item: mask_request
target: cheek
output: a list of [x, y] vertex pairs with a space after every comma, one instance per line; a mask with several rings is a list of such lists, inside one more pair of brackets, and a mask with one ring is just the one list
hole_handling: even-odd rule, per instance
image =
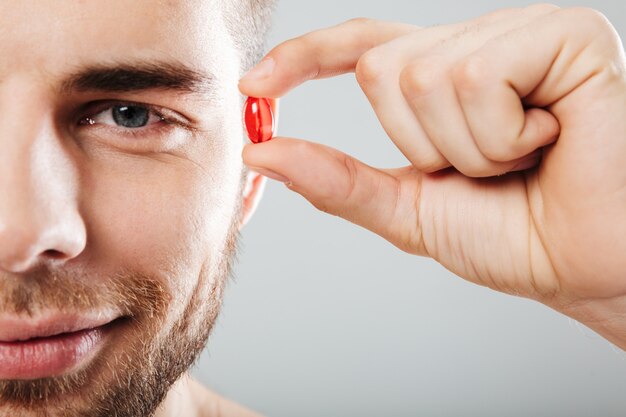
[[212, 157], [216, 164], [205, 164], [206, 168], [202, 169], [195, 163], [178, 159], [170, 161], [145, 160], [125, 157], [92, 166], [89, 184], [83, 189], [90, 190], [84, 196], [83, 212], [88, 228], [88, 246], [85, 254], [94, 268], [101, 273], [109, 273], [123, 268], [160, 278], [172, 291], [188, 294], [194, 286], [203, 265], [217, 263], [234, 214], [238, 184], [238, 165], [230, 149], [225, 149], [219, 157]]

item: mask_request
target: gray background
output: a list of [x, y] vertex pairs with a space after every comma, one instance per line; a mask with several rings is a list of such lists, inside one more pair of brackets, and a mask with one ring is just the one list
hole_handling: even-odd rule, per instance
[[[224, 309], [206, 350], [195, 369], [195, 376], [220, 393], [270, 416], [361, 416], [626, 416], [626, 354], [575, 322], [537, 303], [504, 295], [467, 283], [432, 261], [404, 254], [377, 236], [337, 218], [316, 211], [308, 202], [282, 185], [271, 181], [258, 211], [243, 233], [235, 280], [227, 290]], [[280, 134], [323, 142], [349, 153], [374, 166], [387, 167], [407, 165], [379, 125], [352, 76], [306, 84], [283, 99]], [[313, 2], [282, 0], [276, 11], [269, 46], [305, 32], [361, 16], [412, 23], [425, 26], [463, 20], [498, 8], [530, 4], [522, 1], [406, 1], [320, 0]], [[626, 5], [621, 1], [578, 2], [602, 10], [613, 22], [623, 37], [626, 33]], [[561, 6], [576, 4], [572, 2], [556, 1]]]

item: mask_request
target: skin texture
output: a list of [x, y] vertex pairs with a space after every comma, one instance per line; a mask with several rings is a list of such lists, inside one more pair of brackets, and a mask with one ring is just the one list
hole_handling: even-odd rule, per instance
[[550, 5], [537, 5], [521, 9], [502, 10], [459, 24], [423, 29], [407, 25], [359, 19], [294, 38], [272, 49], [259, 66], [240, 81], [240, 90], [245, 94], [278, 98], [305, 81], [353, 72], [390, 138], [411, 164], [398, 169], [376, 169], [337, 150], [311, 142], [285, 137], [243, 149], [244, 162], [258, 172], [286, 182], [287, 187], [307, 198], [317, 209], [342, 217], [380, 235], [404, 251], [433, 258], [466, 280], [500, 291], [537, 300], [584, 323], [620, 347], [626, 350], [626, 289], [623, 254], [626, 250], [626, 176], [623, 166], [626, 144], [626, 67], [622, 43], [608, 20], [595, 10], [581, 8], [563, 9]]
[[[265, 179], [254, 172], [246, 175], [241, 158], [244, 137], [240, 119], [241, 96], [237, 89], [241, 57], [224, 25], [219, 1], [157, 2], [168, 7], [155, 7], [155, 1], [96, 1], [67, 2], [39, 1], [0, 4], [0, 117], [0, 319], [37, 320], [59, 312], [100, 314], [110, 310], [122, 319], [106, 339], [106, 346], [94, 357], [64, 375], [37, 381], [0, 381], [0, 416], [149, 415], [176, 380], [174, 388], [158, 411], [158, 417], [189, 410], [185, 415], [253, 415], [195, 384], [186, 376], [179, 378], [203, 347], [220, 307], [223, 287], [235, 252], [237, 234], [252, 214], [262, 191]], [[71, 90], [63, 87], [68, 75], [85, 66], [133, 64], [137, 61], [181, 63], [201, 73], [211, 73], [212, 80], [196, 93], [168, 88], [122, 91]], [[133, 130], [115, 125], [109, 106], [92, 103], [138, 102], [154, 106], [176, 121], [165, 123], [152, 114], [153, 124]]]
[[[626, 90], [623, 49], [613, 29], [601, 15], [585, 9], [558, 10], [551, 6], [505, 11], [462, 24], [423, 30], [407, 25], [358, 20], [287, 42], [271, 51], [264, 79], [252, 74], [239, 85], [245, 95], [278, 97], [306, 80], [353, 71], [390, 137], [412, 164], [395, 170], [377, 170], [335, 150], [305, 141], [283, 138], [243, 149], [239, 93], [236, 88], [241, 61], [223, 24], [219, 3], [208, 1], [162, 2], [163, 9], [148, 1], [67, 2], [39, 1], [0, 4], [1, 21], [29, 23], [0, 25], [0, 65], [0, 304], [2, 317], [36, 318], [64, 309], [80, 313], [114, 310], [123, 318], [95, 359], [65, 376], [41, 381], [0, 381], [0, 415], [114, 415], [148, 415], [168, 392], [156, 415], [253, 415], [206, 390], [182, 374], [206, 339], [219, 308], [223, 286], [234, 251], [236, 233], [251, 216], [263, 188], [263, 177], [250, 173], [242, 189], [242, 151], [246, 163], [274, 177], [270, 170], [288, 178], [290, 188], [310, 200], [316, 207], [370, 229], [405, 251], [434, 258], [456, 273], [480, 285], [539, 300], [582, 321], [622, 347], [626, 347], [623, 267], [625, 183], [621, 157], [624, 153]], [[213, 74], [213, 80], [200, 95], [165, 89], [125, 92], [63, 91], [63, 79], [78, 67], [141, 60], [156, 62], [170, 59]], [[134, 136], [110, 125], [111, 119], [83, 105], [102, 100], [147, 103], [183, 115], [184, 125], [159, 123]], [[542, 161], [536, 159], [535, 149], [542, 149]]]

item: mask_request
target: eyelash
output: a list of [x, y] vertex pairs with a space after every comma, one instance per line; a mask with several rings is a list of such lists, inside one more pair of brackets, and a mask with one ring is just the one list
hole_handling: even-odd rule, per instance
[[[118, 101], [116, 102], [92, 103], [91, 107], [95, 107], [95, 109], [89, 111], [89, 115], [81, 117], [77, 124], [82, 127], [113, 130], [115, 134], [130, 137], [136, 139], [160, 133], [165, 129], [177, 126], [190, 130], [190, 126], [185, 121], [181, 120], [182, 116], [167, 116], [163, 113], [172, 112], [174, 111], [143, 103]], [[111, 111], [114, 107], [130, 106], [142, 108], [148, 110], [150, 117], [155, 116], [159, 118], [158, 122], [135, 128], [128, 128], [98, 123], [92, 120], [105, 113]]]

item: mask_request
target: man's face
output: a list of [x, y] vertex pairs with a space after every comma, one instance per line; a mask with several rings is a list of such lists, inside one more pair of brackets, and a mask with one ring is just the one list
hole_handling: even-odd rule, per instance
[[219, 309], [223, 284], [233, 255], [242, 212], [242, 132], [237, 84], [240, 58], [225, 27], [219, 1], [75, 1], [40, 0], [28, 2], [0, 2], [0, 415], [101, 415], [136, 416], [151, 412], [171, 385], [202, 348]]

